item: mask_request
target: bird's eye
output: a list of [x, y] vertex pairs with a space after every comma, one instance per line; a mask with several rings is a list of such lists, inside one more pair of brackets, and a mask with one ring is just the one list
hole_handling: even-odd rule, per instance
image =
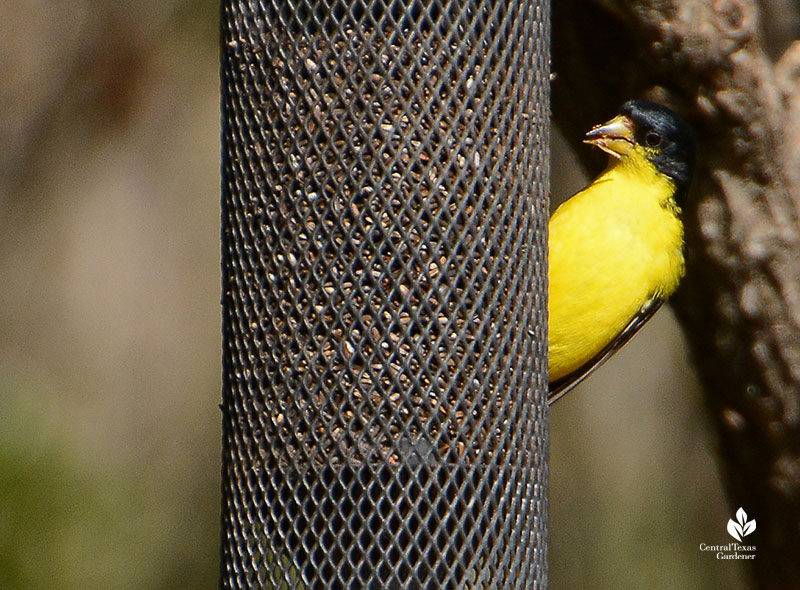
[[645, 139], [647, 146], [652, 147], [657, 147], [661, 144], [662, 140], [662, 136], [658, 133], [654, 131], [651, 131], [646, 134]]

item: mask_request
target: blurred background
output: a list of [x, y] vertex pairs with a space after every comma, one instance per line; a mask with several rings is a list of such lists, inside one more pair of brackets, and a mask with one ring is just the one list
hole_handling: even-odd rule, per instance
[[[220, 435], [219, 105], [218, 4], [215, 0], [69, 1], [5, 0], [0, 6], [4, 32], [0, 45], [0, 278], [0, 589], [54, 588], [190, 589], [216, 587], [218, 574]], [[669, 310], [663, 310], [626, 349], [580, 388], [551, 408], [551, 588], [664, 588], [743, 588], [740, 564], [718, 561], [698, 545], [727, 543], [726, 522], [732, 514], [723, 497], [714, 458], [714, 444], [681, 335]], [[587, 181], [572, 163], [572, 152], [554, 131], [553, 203], [568, 197]]]

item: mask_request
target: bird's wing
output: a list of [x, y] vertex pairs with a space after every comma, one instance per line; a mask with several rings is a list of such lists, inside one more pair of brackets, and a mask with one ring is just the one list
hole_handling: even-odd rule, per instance
[[664, 302], [664, 297], [656, 296], [645, 304], [642, 308], [610, 343], [596, 355], [574, 372], [550, 383], [548, 398], [548, 403], [552, 404], [562, 397], [585, 379], [610, 358], [636, 334], [641, 328], [658, 310]]

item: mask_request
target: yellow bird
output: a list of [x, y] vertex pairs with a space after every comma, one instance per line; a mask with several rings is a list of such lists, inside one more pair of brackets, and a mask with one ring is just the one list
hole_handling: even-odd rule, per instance
[[624, 345], [675, 291], [684, 273], [682, 206], [685, 202], [694, 166], [695, 143], [691, 129], [677, 114], [662, 105], [634, 99], [623, 105], [618, 116], [588, 132], [584, 141], [609, 153], [608, 168], [587, 187], [559, 206], [549, 223], [549, 341], [550, 403], [554, 402], [580, 382]]

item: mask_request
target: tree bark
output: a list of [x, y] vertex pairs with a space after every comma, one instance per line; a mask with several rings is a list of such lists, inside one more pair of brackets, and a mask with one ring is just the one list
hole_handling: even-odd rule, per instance
[[[704, 387], [707, 406], [717, 431], [722, 472], [733, 511], [741, 505], [757, 523], [757, 530], [742, 542], [758, 547], [752, 570], [754, 585], [760, 588], [798, 588], [800, 578], [800, 42], [793, 42], [774, 63], [768, 56], [761, 17], [766, 3], [738, 0], [659, 1], [561, 0], [553, 4], [553, 117], [570, 141], [578, 142], [588, 127], [613, 113], [627, 98], [646, 97], [672, 106], [692, 124], [698, 137], [698, 163], [690, 203], [684, 212], [687, 250], [687, 275], [673, 301]], [[784, 18], [797, 18], [797, 7]]]

